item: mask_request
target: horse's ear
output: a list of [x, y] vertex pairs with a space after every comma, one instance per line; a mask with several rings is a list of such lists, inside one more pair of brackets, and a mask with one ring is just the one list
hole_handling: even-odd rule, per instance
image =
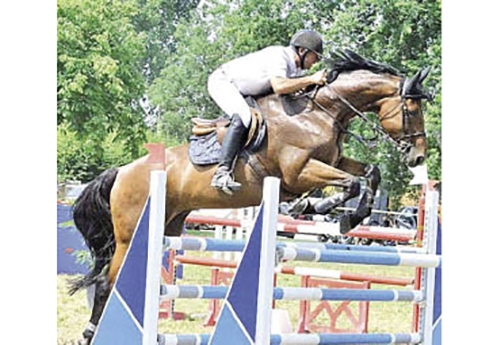
[[420, 76], [419, 75], [418, 83], [421, 84], [426, 78], [429, 74], [430, 73], [431, 67], [427, 67], [425, 68], [419, 72]]
[[407, 95], [411, 93], [411, 91], [415, 86], [419, 80], [422, 70], [420, 70], [416, 75], [409, 79], [405, 80], [405, 82], [402, 89], [402, 95]]
[[401, 94], [403, 95], [410, 96], [418, 98], [426, 98], [431, 101], [432, 96], [423, 91], [421, 82], [422, 83], [429, 74], [430, 70], [430, 66], [425, 68], [420, 70], [411, 78], [406, 80], [403, 87]]
[[365, 59], [361, 56], [353, 51], [349, 50], [350, 49], [345, 49], [345, 54], [350, 60], [360, 63], [358, 62], [363, 62]]

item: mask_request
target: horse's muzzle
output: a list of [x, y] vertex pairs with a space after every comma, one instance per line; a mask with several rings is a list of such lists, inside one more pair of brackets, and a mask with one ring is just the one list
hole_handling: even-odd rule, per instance
[[406, 160], [407, 165], [411, 168], [421, 165], [424, 163], [426, 158], [425, 155], [421, 154], [412, 154], [412, 151], [414, 150], [410, 150], [409, 154], [406, 155]]

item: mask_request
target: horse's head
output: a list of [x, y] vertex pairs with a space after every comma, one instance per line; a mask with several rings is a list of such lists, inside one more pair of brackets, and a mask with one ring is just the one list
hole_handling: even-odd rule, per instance
[[[326, 87], [318, 93], [318, 107], [334, 118], [334, 110], [340, 108], [335, 104], [339, 100], [345, 105], [344, 112], [348, 118], [357, 116], [369, 124], [376, 132], [395, 145], [405, 155], [406, 163], [412, 168], [425, 162], [427, 145], [422, 107], [422, 98], [430, 99], [429, 95], [424, 92], [422, 83], [429, 73], [429, 68], [421, 70], [414, 76], [408, 79], [403, 77], [398, 71], [389, 65], [369, 60], [349, 50], [335, 52], [338, 58], [336, 61], [332, 60], [326, 61], [331, 67]], [[380, 126], [372, 123], [362, 112], [369, 111], [378, 113]]]
[[379, 105], [379, 119], [382, 127], [396, 143], [398, 148], [405, 156], [406, 162], [411, 168], [421, 164], [425, 161], [427, 145], [426, 138], [424, 119], [422, 108], [422, 99], [430, 99], [429, 95], [424, 92], [422, 87], [422, 83], [431, 69], [427, 68], [419, 71], [416, 75], [409, 79], [402, 78], [398, 95], [391, 97], [382, 99]]

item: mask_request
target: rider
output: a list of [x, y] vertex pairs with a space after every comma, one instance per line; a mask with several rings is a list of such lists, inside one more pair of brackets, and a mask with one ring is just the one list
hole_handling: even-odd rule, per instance
[[322, 58], [323, 48], [323, 42], [321, 37], [315, 30], [300, 30], [291, 39], [289, 46], [271, 46], [250, 54], [237, 58], [222, 65], [209, 76], [208, 83], [208, 92], [217, 105], [231, 118], [231, 122], [222, 144], [221, 159], [210, 185], [229, 194], [240, 189], [241, 184], [233, 180], [232, 173], [237, 156], [246, 141], [251, 120], [251, 112], [244, 98], [246, 96], [259, 96], [273, 92], [277, 94], [287, 94], [295, 92], [313, 84], [322, 85], [326, 82], [326, 71], [320, 71], [312, 75], [299, 77], [303, 70], [307, 70]]

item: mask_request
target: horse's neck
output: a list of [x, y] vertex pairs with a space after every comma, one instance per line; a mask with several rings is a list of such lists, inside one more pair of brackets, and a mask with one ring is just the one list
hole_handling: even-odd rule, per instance
[[[377, 103], [382, 99], [393, 96], [398, 90], [399, 84], [398, 77], [385, 74], [378, 74], [363, 70], [359, 70], [346, 73], [341, 73], [337, 79], [332, 83], [321, 89], [318, 93], [318, 102], [326, 107], [336, 107], [335, 103], [343, 103], [338, 96], [339, 95], [345, 99], [354, 107], [360, 111], [376, 111]], [[351, 109], [344, 104], [344, 113], [348, 116], [354, 116]]]
[[[355, 115], [351, 107], [347, 105], [338, 97], [341, 96], [352, 106], [361, 112], [370, 111], [378, 111], [379, 101], [392, 96], [398, 91], [399, 83], [398, 77], [386, 74], [378, 74], [364, 70], [357, 70], [351, 72], [341, 73], [335, 81], [330, 84], [320, 88], [315, 97], [315, 103], [309, 102], [308, 106], [299, 114], [293, 117], [302, 122], [314, 131], [317, 132], [318, 128], [324, 128], [321, 135], [328, 135], [334, 127], [336, 123], [346, 128], [349, 122]], [[258, 103], [266, 117], [268, 117], [273, 122], [280, 123], [283, 117], [288, 117], [284, 109], [279, 95], [272, 94], [258, 100]], [[329, 140], [326, 136], [324, 140]]]
[[305, 109], [299, 113], [294, 115], [288, 115], [285, 110], [280, 96], [276, 94], [272, 94], [263, 98], [258, 101], [259, 105], [267, 118], [274, 122], [280, 123], [286, 118], [296, 120], [305, 123], [316, 124], [323, 128], [326, 127], [330, 127], [333, 123], [333, 118], [327, 116], [325, 117], [318, 113], [318, 109], [316, 109], [311, 101], [307, 98], [301, 98], [306, 104]]
[[[289, 143], [294, 143], [298, 137], [308, 138], [308, 142], [307, 146], [311, 148], [322, 146], [331, 146], [336, 142], [338, 135], [334, 129], [337, 120], [314, 106], [312, 102], [305, 99], [308, 104], [306, 108], [298, 114], [292, 116], [287, 114], [283, 107], [282, 101], [279, 95], [273, 94], [259, 100], [260, 107], [266, 118], [270, 132], [274, 132], [281, 141]], [[281, 133], [288, 133], [284, 138]]]

